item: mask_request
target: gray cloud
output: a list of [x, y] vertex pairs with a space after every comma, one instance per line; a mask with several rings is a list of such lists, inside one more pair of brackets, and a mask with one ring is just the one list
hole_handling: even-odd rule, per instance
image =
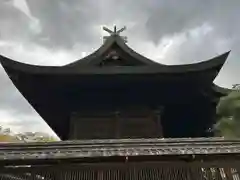
[[[235, 0], [225, 1], [221, 0], [205, 1], [199, 1], [195, 0], [191, 1], [186, 0], [182, 1], [170, 0], [171, 1], [159, 1], [159, 5], [155, 8], [146, 23], [147, 30], [149, 37], [154, 43], [158, 43], [163, 37], [177, 35], [185, 34], [185, 40], [177, 47], [173, 48], [167, 57], [169, 59], [173, 61], [171, 62], [177, 61], [180, 63], [189, 63], [205, 59], [228, 50], [232, 50], [231, 55], [228, 60], [231, 63], [227, 63], [221, 72], [216, 82], [226, 86], [230, 87], [232, 83], [240, 82], [239, 75], [240, 63], [239, 59], [240, 51], [240, 35], [239, 37], [240, 24], [238, 23], [240, 14], [240, 1]], [[206, 33], [198, 34], [199, 37], [195, 36], [188, 31], [201, 27], [208, 26], [211, 30]]]
[[54, 0], [50, 1], [46, 0], [41, 1], [35, 0], [28, 0], [29, 9], [33, 16], [39, 20], [41, 25], [42, 31], [36, 39], [37, 42], [52, 46], [52, 47], [61, 46], [72, 48], [75, 43], [80, 41], [83, 43], [90, 43], [96, 40], [96, 35], [97, 35], [94, 31], [94, 26], [99, 22], [99, 18], [100, 11], [99, 7], [94, 5], [91, 1], [84, 0], [82, 1], [78, 1], [74, 0], [70, 2], [61, 0]]
[[[12, 0], [0, 1], [0, 53], [20, 61], [35, 64], [63, 64], [72, 61], [81, 56], [81, 52], [91, 53], [93, 50], [101, 45], [101, 25], [113, 26], [115, 24], [119, 26], [127, 25], [128, 29], [125, 33], [129, 39], [129, 45], [139, 52], [160, 62], [171, 64], [176, 64], [191, 63], [207, 59], [229, 50], [233, 50], [227, 62], [216, 81], [218, 84], [230, 87], [232, 84], [240, 82], [239, 73], [240, 62], [238, 58], [240, 55], [240, 25], [238, 21], [240, 9], [240, 0], [214, 0], [210, 1], [202, 0], [182, 0], [181, 2], [176, 0], [164, 0], [166, 1], [154, 0], [149, 1], [143, 0], [125, 0], [121, 1], [113, 0], [73, 0], [69, 1], [61, 0], [26, 0], [30, 13], [25, 13], [14, 5]], [[32, 128], [36, 130], [38, 126], [40, 130], [45, 126], [41, 119], [28, 103], [15, 88], [6, 75], [0, 67], [0, 111], [5, 112], [16, 120], [6, 123], [11, 126], [22, 126], [21, 130]]]
[[1, 39], [12, 40], [17, 40], [24, 41], [28, 39], [32, 34], [31, 30], [29, 28], [30, 18], [25, 14], [21, 11], [12, 5], [13, 4], [7, 1], [1, 1], [0, 4], [0, 37]]
[[236, 0], [225, 1], [221, 0], [214, 0], [210, 2], [205, 0], [201, 1], [193, 0], [194, 1], [184, 0], [180, 3], [175, 0], [171, 0], [169, 1], [159, 1], [159, 5], [153, 11], [153, 12], [147, 22], [149, 33], [150, 31], [153, 39], [158, 39], [163, 36], [167, 35], [171, 35], [175, 33], [185, 32], [187, 30], [200, 26], [205, 23], [211, 24], [216, 30], [216, 32], [220, 33], [226, 37], [230, 37], [238, 32], [239, 28], [240, 28], [238, 24], [239, 8], [240, 2]]

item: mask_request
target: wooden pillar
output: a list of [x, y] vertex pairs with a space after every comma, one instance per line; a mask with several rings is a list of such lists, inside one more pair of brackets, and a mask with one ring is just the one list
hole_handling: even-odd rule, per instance
[[98, 170], [97, 175], [97, 180], [104, 180], [103, 175], [103, 171], [102, 170]]
[[163, 137], [164, 135], [162, 124], [161, 119], [161, 115], [163, 112], [163, 107], [160, 107], [156, 109], [154, 113], [155, 119], [156, 119], [157, 129], [157, 133], [158, 137]]
[[68, 135], [69, 139], [74, 140], [78, 139], [78, 135], [76, 129], [77, 128], [76, 125], [77, 127], [76, 121], [80, 119], [76, 119], [78, 118], [77, 116], [79, 115], [75, 112], [73, 112], [73, 114], [72, 112], [70, 116], [69, 119], [70, 117], [69, 128], [69, 133]]
[[121, 133], [120, 130], [121, 132], [120, 127], [120, 112], [119, 111], [115, 111], [114, 113], [115, 123], [115, 138], [119, 139], [121, 134], [119, 133]]
[[233, 169], [231, 168], [224, 168], [225, 173], [226, 175], [226, 179], [229, 180], [233, 180], [233, 173], [232, 175]]

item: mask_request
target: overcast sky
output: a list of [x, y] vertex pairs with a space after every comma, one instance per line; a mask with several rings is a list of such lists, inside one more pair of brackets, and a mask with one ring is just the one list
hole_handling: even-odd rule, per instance
[[[240, 25], [239, 21], [240, 13], [240, 0], [180, 0], [137, 0], [73, 0], [69, 1], [63, 0], [0, 0], [0, 53], [17, 61], [33, 64], [46, 65], [63, 65], [89, 54], [99, 47], [102, 43], [102, 36], [106, 34], [100, 29], [104, 25], [111, 28], [115, 25], [120, 28], [126, 25], [128, 30], [122, 34], [128, 37], [128, 45], [138, 52], [156, 61], [167, 64], [180, 64], [193, 63], [206, 60], [227, 51], [232, 50], [230, 55], [220, 74], [214, 82], [218, 85], [229, 88], [233, 84], [240, 83]], [[52, 134], [51, 130], [15, 88], [7, 76], [2, 67], [0, 67], [0, 124], [17, 132], [26, 131], [42, 131]]]

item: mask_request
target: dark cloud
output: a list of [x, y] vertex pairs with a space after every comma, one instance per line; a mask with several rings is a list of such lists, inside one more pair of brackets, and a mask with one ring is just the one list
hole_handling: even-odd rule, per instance
[[201, 1], [195, 0], [190, 1], [188, 0], [184, 0], [179, 3], [179, 1], [173, 0], [167, 1], [159, 1], [159, 3], [150, 15], [147, 21], [146, 26], [148, 34], [151, 40], [157, 44], [164, 37], [183, 33], [187, 35], [188, 31], [206, 25], [212, 28], [211, 33], [202, 34], [201, 37], [197, 38], [188, 34], [187, 39], [175, 52], [176, 56], [175, 58], [186, 59], [185, 63], [196, 60], [195, 57], [200, 58], [202, 57], [221, 53], [223, 51], [232, 50], [232, 59], [237, 60], [240, 52], [240, 38], [239, 34], [240, 30], [239, 18], [240, 12], [240, 1], [234, 0], [227, 1], [219, 0], [206, 1], [206, 0]]
[[40, 0], [28, 0], [27, 2], [29, 6], [30, 11], [34, 17], [38, 19], [41, 25], [42, 31], [36, 39], [37, 42], [52, 46], [52, 47], [61, 46], [72, 48], [72, 47], [76, 42], [89, 43], [96, 41], [96, 36], [99, 35], [94, 30], [94, 26], [99, 23], [100, 13], [100, 9], [96, 6], [90, 1], [84, 0], [79, 1], [73, 0], [74, 1], [54, 0], [49, 1], [47, 0], [38, 1]]
[[[178, 35], [184, 35], [185, 37], [183, 42], [174, 48], [171, 49], [166, 58], [174, 63], [191, 63], [195, 61], [205, 60], [205, 59], [224, 52], [225, 51], [232, 50], [230, 57], [228, 58], [228, 62], [221, 72], [216, 82], [218, 82], [223, 85], [230, 87], [232, 83], [240, 82], [239, 75], [240, 63], [239, 59], [240, 53], [240, 38], [239, 34], [240, 30], [239, 18], [240, 12], [240, 1], [236, 0], [225, 1], [221, 0], [204, 1], [192, 0], [184, 0], [180, 3], [176, 0], [171, 0], [167, 1], [159, 1], [158, 6], [155, 6], [146, 23], [146, 27], [149, 38], [157, 45], [163, 37], [169, 36], [170, 37]], [[201, 32], [196, 35], [196, 33], [190, 33], [193, 29], [197, 29], [200, 27], [207, 27], [204, 29], [210, 29], [209, 32]], [[220, 80], [224, 78], [224, 82]], [[230, 69], [236, 69], [233, 71]]]
[[184, 32], [188, 30], [193, 28], [198, 27], [206, 23], [212, 25], [217, 32], [227, 37], [231, 34], [235, 34], [239, 29], [240, 27], [238, 23], [239, 9], [240, 2], [236, 0], [222, 1], [224, 0], [214, 0], [210, 1], [204, 0], [200, 1], [196, 0], [188, 1], [190, 0], [184, 0], [180, 3], [176, 0], [170, 0], [168, 1], [159, 1], [159, 3], [150, 15], [147, 24], [147, 28], [153, 40], [158, 39], [164, 36]]

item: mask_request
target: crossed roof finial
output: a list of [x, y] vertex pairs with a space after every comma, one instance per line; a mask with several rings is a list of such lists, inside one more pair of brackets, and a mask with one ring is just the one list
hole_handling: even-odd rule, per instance
[[110, 34], [110, 36], [105, 36], [103, 37], [104, 39], [105, 40], [110, 37], [113, 36], [119, 36], [122, 38], [123, 38], [123, 39], [126, 44], [127, 40], [127, 37], [126, 36], [120, 36], [120, 34], [122, 32], [126, 30], [126, 26], [125, 26], [122, 28], [118, 30], [117, 29], [116, 25], [115, 27], [114, 25], [114, 30], [113, 31], [106, 27], [102, 27], [104, 28], [102, 29]]

